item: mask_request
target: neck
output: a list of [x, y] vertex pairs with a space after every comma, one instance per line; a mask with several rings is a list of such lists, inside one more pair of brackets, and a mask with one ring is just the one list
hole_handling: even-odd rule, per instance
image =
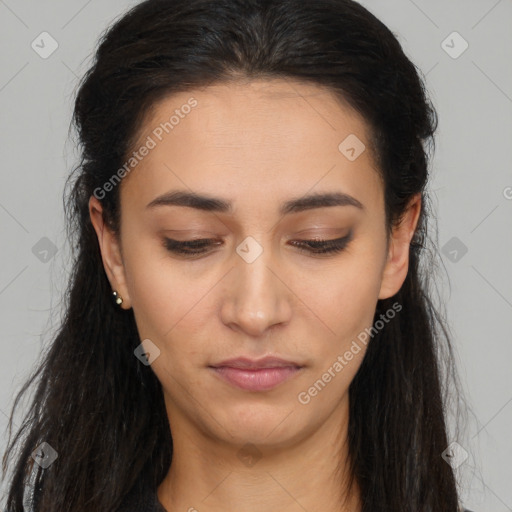
[[193, 512], [224, 512], [228, 509], [249, 512], [266, 512], [270, 510], [285, 510], [301, 512], [305, 510], [321, 510], [325, 512], [361, 512], [360, 495], [357, 481], [350, 491], [347, 485], [349, 475], [347, 433], [348, 429], [348, 393], [343, 403], [318, 430], [302, 437], [299, 441], [287, 443], [286, 447], [261, 443], [257, 445], [250, 443], [236, 446], [207, 436], [181, 421], [170, 423], [173, 436], [173, 458], [169, 471], [157, 490], [159, 500], [168, 512], [188, 511]]

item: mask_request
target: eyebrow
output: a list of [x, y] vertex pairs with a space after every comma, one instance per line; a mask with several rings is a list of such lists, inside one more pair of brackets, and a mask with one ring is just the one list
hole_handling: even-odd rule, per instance
[[[178, 191], [171, 191], [155, 198], [145, 207], [150, 209], [159, 206], [177, 206], [188, 207], [210, 212], [227, 213], [232, 213], [233, 209], [232, 203], [226, 200], [206, 195], [201, 195], [192, 192]], [[364, 210], [363, 204], [354, 197], [342, 192], [334, 192], [330, 193], [315, 193], [289, 200], [281, 204], [278, 214], [283, 215], [300, 212], [317, 208], [340, 206], [352, 206]]]

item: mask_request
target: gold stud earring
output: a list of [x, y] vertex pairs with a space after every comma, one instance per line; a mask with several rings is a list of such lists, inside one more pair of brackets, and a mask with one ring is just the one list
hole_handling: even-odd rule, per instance
[[114, 298], [117, 305], [121, 305], [123, 301], [122, 297], [116, 292], [118, 291], [113, 291], [112, 293]]

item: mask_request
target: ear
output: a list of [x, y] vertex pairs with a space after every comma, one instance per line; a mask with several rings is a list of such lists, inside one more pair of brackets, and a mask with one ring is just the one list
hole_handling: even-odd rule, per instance
[[103, 216], [103, 209], [99, 200], [93, 194], [89, 200], [89, 210], [90, 218], [96, 232], [98, 239], [102, 257], [103, 265], [111, 286], [122, 297], [123, 301], [120, 307], [124, 309], [128, 309], [132, 306], [126, 284], [125, 271], [118, 239], [105, 222]]
[[387, 259], [383, 271], [379, 299], [383, 299], [388, 298], [396, 294], [400, 289], [407, 275], [409, 263], [409, 252], [410, 244], [415, 232], [421, 209], [421, 194], [417, 193], [410, 201], [399, 225], [394, 228], [391, 236]]

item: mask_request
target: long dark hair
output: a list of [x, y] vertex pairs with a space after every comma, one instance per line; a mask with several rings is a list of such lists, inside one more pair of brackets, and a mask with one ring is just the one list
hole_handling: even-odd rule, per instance
[[[362, 364], [350, 386], [349, 450], [353, 481], [360, 485], [364, 511], [456, 512], [459, 505], [454, 471], [441, 455], [449, 443], [446, 406], [449, 394], [459, 391], [447, 323], [433, 299], [431, 277], [435, 275], [437, 251], [428, 249], [427, 214], [430, 210], [426, 187], [437, 117], [417, 68], [406, 56], [393, 33], [360, 4], [348, 0], [149, 0], [136, 5], [103, 34], [92, 66], [84, 76], [77, 93], [73, 117], [82, 158], [67, 182], [65, 208], [74, 257], [61, 327], [37, 369], [16, 397], [9, 424], [9, 447], [3, 459], [4, 476], [16, 444], [21, 444], [7, 496], [8, 512], [23, 512], [24, 491], [32, 485], [38, 489], [33, 508], [39, 512], [111, 512], [138, 480], [155, 489], [167, 474], [174, 449], [161, 386], [151, 368], [142, 364], [132, 353], [140, 342], [132, 310], [121, 310], [112, 302], [111, 287], [103, 267], [97, 238], [89, 217], [88, 200], [126, 161], [149, 109], [159, 100], [173, 93], [240, 78], [281, 78], [304, 81], [326, 87], [361, 114], [371, 129], [371, 142], [384, 185], [386, 224], [389, 237], [414, 194], [422, 193], [422, 206], [418, 227], [410, 247], [408, 275], [396, 296], [377, 302], [376, 320], [397, 301], [403, 308], [396, 318], [372, 337]], [[37, 390], [22, 426], [11, 441], [13, 415], [20, 398], [37, 378]], [[32, 482], [35, 467], [31, 453], [44, 441], [57, 451], [59, 457]], [[119, 226], [119, 186], [101, 197], [106, 221], [117, 234]]]

